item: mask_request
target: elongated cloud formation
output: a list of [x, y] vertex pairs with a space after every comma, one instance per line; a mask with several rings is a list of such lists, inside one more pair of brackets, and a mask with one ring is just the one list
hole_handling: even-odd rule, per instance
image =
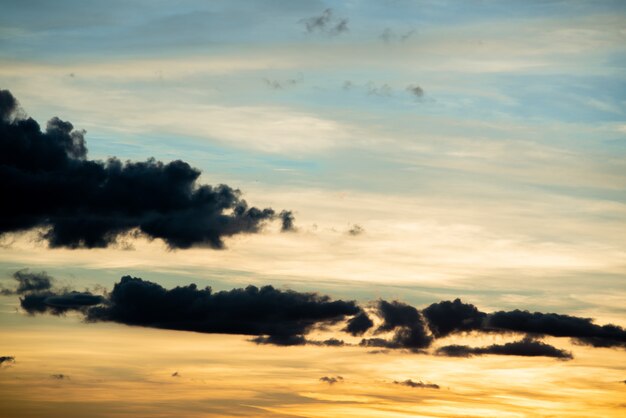
[[450, 345], [439, 348], [436, 352], [441, 355], [456, 357], [468, 357], [476, 355], [496, 354], [501, 355], [508, 355], [532, 357], [542, 356], [545, 357], [552, 357], [562, 359], [572, 359], [573, 357], [570, 352], [556, 348], [548, 344], [527, 337], [522, 340], [503, 344], [495, 344], [485, 347], [471, 347], [464, 345]]
[[416, 382], [410, 379], [408, 379], [404, 381], [395, 381], [392, 383], [396, 384], [406, 386], [413, 388], [420, 388], [439, 389], [440, 387], [439, 385], [431, 383], [425, 383], [421, 381]]
[[[136, 231], [149, 238], [161, 238], [172, 248], [187, 248], [196, 245], [220, 248], [224, 247], [223, 238], [237, 234], [258, 232], [265, 222], [277, 218], [274, 209], [249, 207], [239, 191], [226, 185], [213, 186], [196, 184], [201, 171], [180, 160], [166, 163], [150, 159], [144, 162], [123, 162], [114, 157], [106, 161], [88, 160], [84, 131], [76, 131], [72, 124], [56, 118], [50, 119], [44, 133], [32, 118], [21, 117], [18, 103], [8, 90], [0, 90], [0, 193], [3, 203], [0, 207], [0, 235], [39, 227], [48, 228], [43, 237], [51, 247], [85, 248], [106, 247], [114, 242], [121, 234]], [[281, 216], [284, 230], [293, 230], [293, 216], [286, 210]]]
[[268, 342], [280, 345], [296, 345], [304, 342], [303, 335], [309, 332], [315, 325], [335, 323], [362, 312], [354, 301], [331, 300], [328, 296], [322, 296], [312, 293], [302, 293], [289, 290], [279, 290], [269, 286], [258, 288], [250, 285], [246, 288], [227, 291], [213, 292], [211, 288], [199, 289], [193, 284], [168, 290], [155, 283], [125, 275], [114, 287], [109, 297], [108, 304], [90, 309], [87, 314], [87, 319], [93, 321], [111, 321], [133, 325], [202, 332], [267, 336]]
[[[108, 321], [137, 326], [212, 333], [240, 334], [254, 336], [251, 340], [258, 344], [291, 345], [313, 345], [335, 347], [354, 345], [387, 349], [400, 349], [416, 352], [427, 352], [438, 338], [450, 338], [459, 333], [522, 334], [522, 340], [482, 347], [473, 347], [452, 344], [435, 349], [434, 354], [458, 357], [486, 355], [543, 356], [567, 360], [573, 358], [571, 353], [539, 341], [540, 336], [569, 337], [578, 343], [599, 347], [626, 347], [626, 330], [616, 325], [596, 325], [591, 319], [559, 314], [519, 311], [485, 313], [459, 299], [434, 303], [421, 310], [402, 302], [379, 300], [363, 307], [352, 301], [334, 300], [324, 295], [277, 289], [271, 286], [241, 288], [215, 292], [209, 287], [201, 289], [194, 284], [167, 289], [156, 283], [124, 275], [109, 294], [103, 295], [50, 288], [30, 290], [21, 297], [21, 307], [30, 314], [42, 313], [61, 314], [71, 311], [82, 313], [87, 321]], [[319, 341], [307, 339], [311, 330], [332, 328], [354, 336], [363, 336], [359, 344], [334, 338]]]

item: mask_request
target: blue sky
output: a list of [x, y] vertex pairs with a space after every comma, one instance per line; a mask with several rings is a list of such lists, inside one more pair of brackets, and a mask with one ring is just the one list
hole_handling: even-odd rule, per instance
[[[295, 212], [300, 232], [289, 237], [268, 232], [283, 255], [261, 250], [255, 239], [228, 245], [234, 259], [256, 258], [244, 268], [253, 277], [272, 277], [279, 281], [307, 280], [288, 260], [292, 256], [322, 260], [324, 280], [359, 280], [360, 269], [354, 269], [354, 258], [370, 254], [376, 261], [362, 280], [432, 286], [468, 287], [478, 276], [489, 287], [498, 287], [499, 274], [554, 277], [555, 284], [589, 274], [614, 278], [612, 287], [621, 286], [624, 270], [623, 220], [626, 213], [626, 72], [626, 7], [623, 2], [547, 1], [431, 1], [340, 2], [274, 1], [182, 2], [5, 2], [0, 22], [0, 84], [14, 93], [27, 113], [42, 123], [56, 115], [86, 131], [91, 158], [101, 158], [186, 160], [203, 171], [203, 181], [238, 186], [252, 204], [286, 207]], [[306, 24], [329, 9], [325, 24], [307, 30]], [[196, 267], [229, 271], [227, 266], [205, 260]], [[273, 269], [261, 259], [273, 256], [286, 265]], [[357, 238], [346, 233], [356, 223], [366, 232]], [[173, 264], [189, 262], [180, 253]]]
[[[54, 277], [54, 292], [87, 291], [105, 295], [122, 276], [131, 275], [171, 288], [192, 283], [221, 290], [252, 285], [316, 292], [360, 303], [371, 314], [378, 299], [397, 300], [422, 308], [431, 303], [459, 298], [485, 312], [519, 309], [568, 314], [626, 328], [626, 1], [513, 0], [251, 0], [179, 1], [3, 0], [0, 9], [0, 89], [10, 90], [26, 113], [43, 127], [55, 115], [85, 132], [89, 159], [187, 161], [202, 172], [198, 183], [237, 187], [250, 206], [293, 211], [296, 230], [284, 232], [277, 221], [267, 222], [259, 232], [229, 235], [222, 250], [199, 246], [177, 250], [146, 234], [121, 234], [108, 248], [50, 248], [40, 235], [46, 228], [0, 235], [0, 416], [52, 416], [188, 416], [433, 416], [620, 416], [626, 366], [619, 342], [614, 348], [583, 346], [564, 338], [523, 334], [522, 346], [542, 341], [573, 352], [574, 359], [563, 361], [548, 357], [490, 356], [455, 358], [403, 350], [371, 350], [347, 339], [345, 347], [255, 345], [246, 336], [174, 331], [84, 320], [81, 314], [27, 316], [16, 293], [13, 273], [24, 268]], [[519, 334], [460, 332], [440, 342], [488, 348], [514, 341]], [[314, 338], [339, 332], [339, 322], [311, 331]], [[441, 388], [408, 387], [406, 381], [435, 383]], [[319, 377], [344, 376], [331, 385]]]

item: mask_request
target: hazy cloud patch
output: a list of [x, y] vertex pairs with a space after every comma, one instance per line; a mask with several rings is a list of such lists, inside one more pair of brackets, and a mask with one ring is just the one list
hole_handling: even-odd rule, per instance
[[300, 20], [300, 23], [304, 24], [307, 33], [313, 33], [318, 32], [330, 35], [337, 35], [348, 31], [348, 19], [335, 17], [332, 9], [328, 8], [323, 11], [320, 15], [314, 16]]

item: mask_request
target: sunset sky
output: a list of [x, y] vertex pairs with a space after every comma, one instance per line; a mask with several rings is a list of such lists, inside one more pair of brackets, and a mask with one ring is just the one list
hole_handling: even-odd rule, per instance
[[606, 417], [626, 414], [626, 1], [565, 0], [416, 0], [346, 1], [288, 0], [168, 1], [2, 0], [0, 10], [0, 417], [16, 417]]

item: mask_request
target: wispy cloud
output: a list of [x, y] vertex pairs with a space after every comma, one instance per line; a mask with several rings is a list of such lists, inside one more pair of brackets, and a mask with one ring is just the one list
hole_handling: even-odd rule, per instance
[[326, 9], [319, 15], [303, 19], [299, 22], [303, 23], [308, 33], [320, 32], [332, 35], [337, 35], [348, 31], [348, 19], [335, 17], [331, 8]]

